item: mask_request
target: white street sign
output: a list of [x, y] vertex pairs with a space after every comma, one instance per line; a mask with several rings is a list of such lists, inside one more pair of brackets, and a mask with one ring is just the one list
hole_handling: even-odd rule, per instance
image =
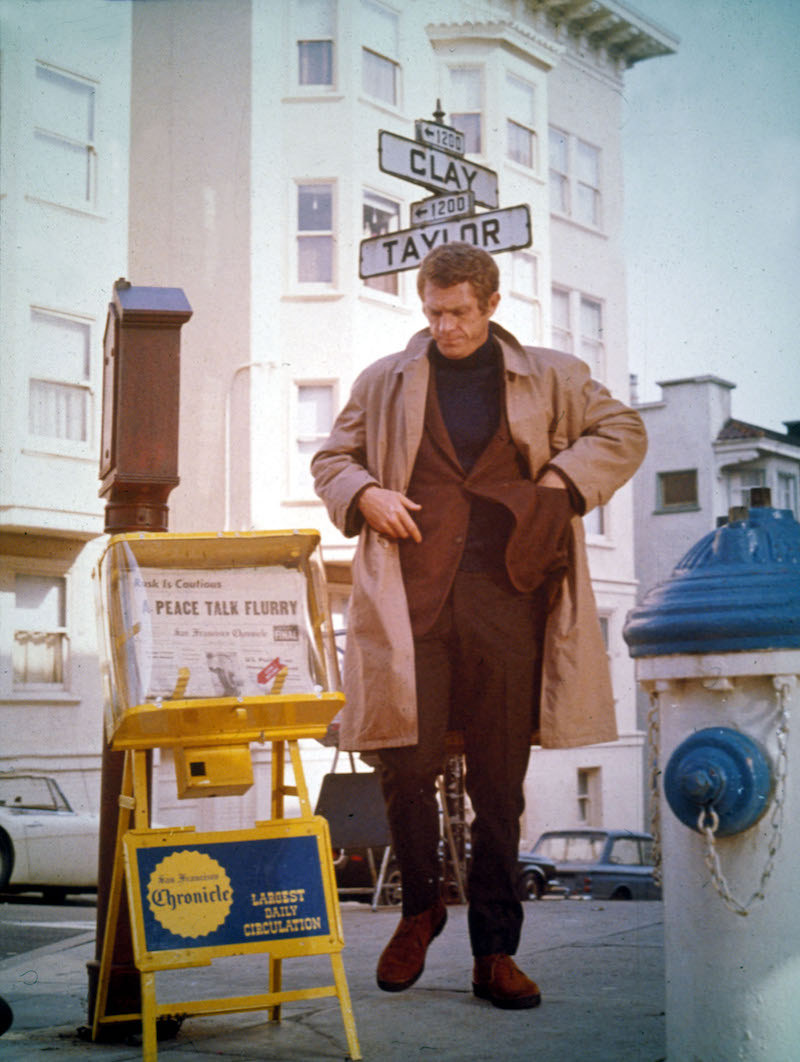
[[435, 196], [410, 204], [410, 222], [412, 226], [418, 226], [469, 215], [474, 212], [475, 201], [473, 192], [467, 192], [448, 195]]
[[464, 154], [465, 148], [465, 138], [463, 133], [451, 127], [434, 122], [423, 120], [417, 120], [415, 124], [415, 136], [418, 141], [432, 147], [444, 150], [460, 156]]
[[379, 132], [379, 166], [381, 170], [436, 191], [451, 193], [472, 191], [478, 204], [491, 208], [498, 208], [498, 178], [495, 172], [464, 159], [415, 141], [384, 131]]
[[438, 245], [458, 241], [471, 243], [490, 253], [519, 249], [531, 245], [532, 231], [528, 205], [525, 204], [422, 227], [390, 233], [361, 241], [359, 276], [363, 278], [417, 268], [429, 250]]

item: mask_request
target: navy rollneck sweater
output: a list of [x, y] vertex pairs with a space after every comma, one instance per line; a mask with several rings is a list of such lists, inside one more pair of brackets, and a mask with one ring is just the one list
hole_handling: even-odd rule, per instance
[[[467, 475], [500, 426], [502, 403], [504, 399], [501, 352], [491, 335], [482, 346], [465, 358], [451, 359], [445, 358], [434, 344], [430, 353], [440, 411], [461, 467]], [[502, 505], [485, 499], [473, 498], [464, 552], [459, 566], [461, 570], [478, 571], [502, 569], [505, 565], [504, 556], [513, 521], [510, 512]]]

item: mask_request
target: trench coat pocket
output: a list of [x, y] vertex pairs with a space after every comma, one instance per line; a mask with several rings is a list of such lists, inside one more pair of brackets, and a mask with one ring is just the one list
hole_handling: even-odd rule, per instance
[[525, 480], [504, 482], [491, 494], [510, 510], [514, 518], [514, 526], [507, 544], [505, 557], [508, 574], [514, 586], [522, 593], [536, 590], [548, 582], [555, 593], [568, 569], [569, 550], [572, 534], [571, 520], [576, 515], [567, 490], [540, 486]]

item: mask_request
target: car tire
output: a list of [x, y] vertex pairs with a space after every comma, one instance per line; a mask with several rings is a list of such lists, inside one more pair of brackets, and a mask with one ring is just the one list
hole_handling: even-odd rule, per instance
[[13, 848], [10, 840], [4, 833], [0, 832], [0, 890], [4, 890], [8, 884], [10, 879], [13, 867]]
[[544, 882], [541, 876], [534, 871], [529, 871], [522, 874], [519, 880], [519, 898], [524, 901], [531, 900], [541, 900], [545, 890]]
[[629, 889], [625, 887], [620, 887], [614, 891], [610, 898], [613, 901], [628, 901], [632, 900], [632, 895]]
[[385, 903], [392, 906], [400, 905], [402, 901], [402, 880], [399, 865], [393, 861], [387, 868], [383, 884], [382, 893]]

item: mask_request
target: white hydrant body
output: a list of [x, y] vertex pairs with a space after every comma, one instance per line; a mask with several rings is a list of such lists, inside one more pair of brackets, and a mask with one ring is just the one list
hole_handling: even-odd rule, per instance
[[[727, 905], [706, 862], [709, 846], [707, 836], [690, 829], [674, 815], [660, 787], [660, 819], [665, 936], [667, 1060], [671, 1062], [794, 1062], [800, 1057], [800, 911], [797, 871], [800, 861], [800, 793], [798, 789], [800, 741], [800, 650], [770, 653], [741, 653], [655, 657], [637, 661], [637, 678], [651, 694], [660, 723], [659, 762], [663, 767], [686, 736], [705, 727], [734, 726], [753, 737], [765, 748], [773, 765], [780, 760], [778, 734], [785, 707], [790, 718], [786, 755], [788, 770], [784, 792], [774, 793], [762, 818], [748, 830], [714, 840], [722, 874], [732, 896], [750, 913], [739, 915]], [[755, 898], [769, 864], [763, 899]]]
[[651, 797], [658, 812], [653, 825], [661, 852], [665, 934], [667, 1062], [796, 1062], [800, 1057], [800, 797], [800, 528], [789, 511], [772, 509], [767, 506], [733, 514], [730, 523], [702, 539], [677, 566], [670, 580], [653, 589], [629, 616], [625, 632], [641, 686], [650, 694]]

